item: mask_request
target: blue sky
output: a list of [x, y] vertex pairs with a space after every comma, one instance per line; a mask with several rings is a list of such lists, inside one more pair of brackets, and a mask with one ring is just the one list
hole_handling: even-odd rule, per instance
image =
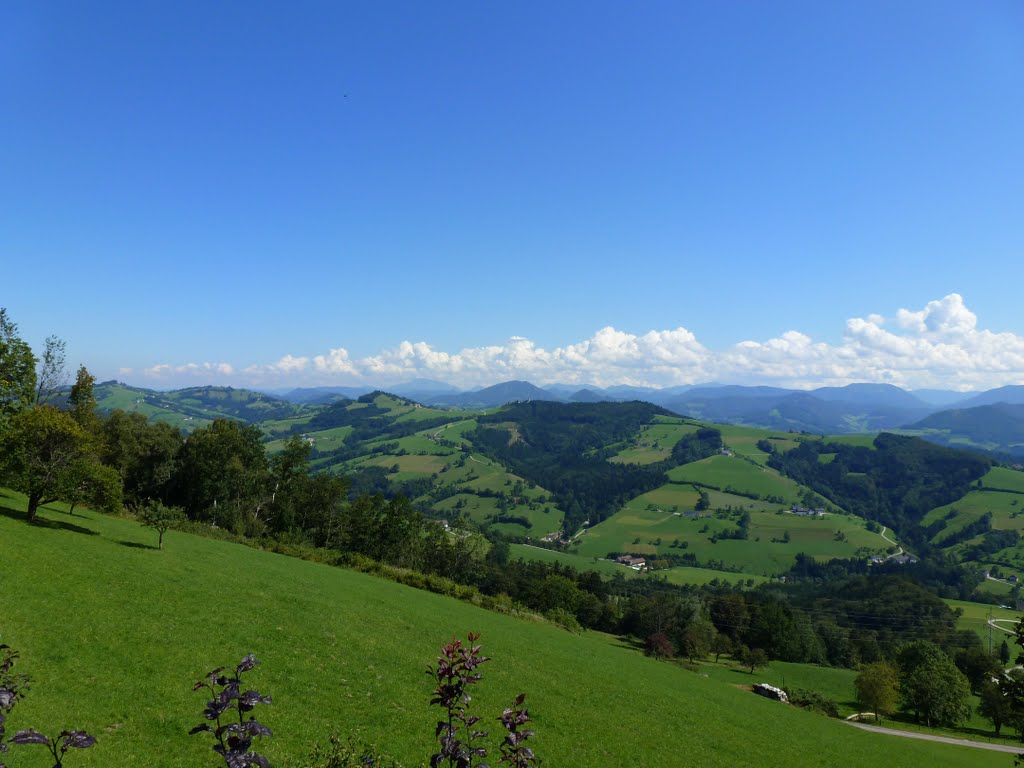
[[70, 358], [105, 377], [162, 387], [206, 382], [276, 386], [434, 378], [475, 386], [514, 377], [549, 382], [669, 384], [715, 380], [796, 385], [874, 380], [916, 387], [980, 388], [1024, 381], [1024, 314], [1019, 311], [1024, 222], [1024, 6], [1017, 2], [587, 2], [573, 3], [5, 3], [0, 15], [0, 298], [33, 345], [52, 332], [67, 338]]

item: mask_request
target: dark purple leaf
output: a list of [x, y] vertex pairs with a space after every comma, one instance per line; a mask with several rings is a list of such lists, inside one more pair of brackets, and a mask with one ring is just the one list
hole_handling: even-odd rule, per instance
[[18, 744], [38, 744], [49, 745], [50, 741], [47, 737], [37, 732], [33, 729], [17, 731], [14, 737], [10, 739], [11, 743]]
[[268, 737], [272, 736], [271, 730], [267, 727], [258, 722], [253, 719], [244, 724], [245, 731], [251, 736], [264, 736]]
[[60, 734], [63, 738], [63, 747], [65, 750], [71, 748], [83, 749], [93, 746], [96, 742], [96, 738], [84, 731], [75, 730], [64, 731]]

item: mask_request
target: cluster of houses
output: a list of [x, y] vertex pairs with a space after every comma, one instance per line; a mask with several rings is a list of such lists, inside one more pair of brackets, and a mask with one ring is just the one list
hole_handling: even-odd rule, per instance
[[870, 564], [880, 564], [885, 562], [889, 562], [901, 565], [914, 564], [918, 562], [917, 558], [907, 553], [903, 552], [899, 554], [890, 556], [882, 555], [875, 555], [869, 558]]
[[[1020, 581], [1017, 575], [1009, 575], [1002, 581], [1012, 584], [1016, 584]], [[999, 580], [999, 578], [993, 576], [989, 570], [982, 570], [981, 573], [982, 578], [987, 579], [993, 578], [991, 579]]]
[[823, 508], [809, 508], [797, 505], [794, 505], [790, 511], [792, 514], [803, 517], [824, 517], [826, 513]]

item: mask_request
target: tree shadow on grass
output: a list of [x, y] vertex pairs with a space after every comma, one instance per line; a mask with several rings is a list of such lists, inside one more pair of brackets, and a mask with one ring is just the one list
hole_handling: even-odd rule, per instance
[[152, 550], [156, 551], [159, 547], [139, 542], [123, 540], [118, 540], [116, 543], [126, 547], [139, 549]]
[[[0, 516], [22, 521], [36, 527], [67, 531], [91, 536], [100, 535], [96, 531], [61, 520], [53, 520], [37, 516], [34, 521], [29, 522], [27, 518], [28, 513], [0, 501]], [[0, 494], [8, 498], [14, 498], [6, 494]]]
[[616, 639], [615, 646], [632, 650], [637, 650], [643, 652], [645, 649], [645, 644], [637, 639], [627, 636], [620, 636]]

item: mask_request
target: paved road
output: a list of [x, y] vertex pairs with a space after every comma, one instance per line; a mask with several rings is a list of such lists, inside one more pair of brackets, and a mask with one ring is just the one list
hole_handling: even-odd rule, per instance
[[849, 725], [868, 731], [890, 735], [970, 747], [1010, 753], [1018, 753], [1022, 752], [1022, 747], [999, 744], [986, 743], [949, 737], [892, 729], [847, 721]]
[[888, 556], [887, 560], [888, 559], [904, 554], [903, 548], [895, 541], [886, 536], [887, 527], [883, 526], [880, 535], [882, 538], [894, 546], [898, 546], [898, 551]]

